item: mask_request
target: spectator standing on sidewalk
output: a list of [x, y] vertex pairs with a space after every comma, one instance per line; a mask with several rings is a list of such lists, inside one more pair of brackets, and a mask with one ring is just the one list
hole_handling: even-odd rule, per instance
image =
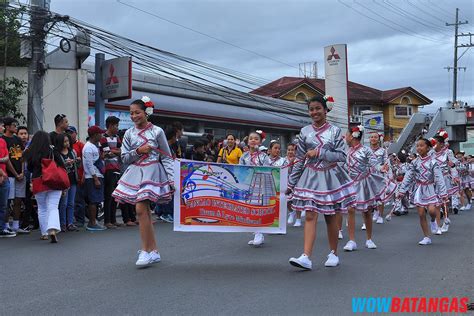
[[3, 138], [7, 144], [7, 146], [9, 153], [9, 162], [7, 162], [7, 172], [10, 184], [9, 199], [14, 201], [13, 208], [13, 222], [12, 231], [22, 234], [27, 234], [31, 232], [28, 229], [20, 228], [21, 205], [23, 200], [26, 196], [26, 182], [25, 178], [23, 161], [22, 157], [24, 148], [21, 139], [16, 135], [17, 131], [18, 121], [15, 119], [10, 117], [3, 120], [5, 130]]
[[74, 224], [74, 211], [76, 191], [78, 176], [77, 167], [79, 163], [76, 155], [69, 142], [69, 137], [65, 134], [58, 134], [55, 139], [56, 143], [54, 144], [55, 150], [59, 155], [66, 170], [70, 183], [70, 187], [64, 191], [60, 201], [59, 211], [60, 217], [61, 231], [65, 232], [68, 231], [78, 231], [78, 228]]
[[[5, 223], [6, 215], [8, 207], [8, 199], [10, 183], [8, 177], [6, 167], [7, 163], [9, 160], [9, 154], [7, 144], [3, 138], [0, 138], [0, 238], [16, 237], [16, 233], [5, 227]], [[0, 134], [3, 134], [4, 130], [3, 119], [0, 119]]]
[[120, 119], [114, 116], [109, 116], [106, 120], [106, 127], [107, 129], [100, 141], [102, 155], [103, 155], [105, 164], [104, 187], [104, 223], [107, 228], [113, 228], [123, 226], [116, 222], [116, 214], [117, 204], [111, 195], [117, 186], [118, 181], [120, 178], [120, 167], [121, 141], [118, 135]]
[[101, 158], [98, 146], [104, 132], [106, 132], [97, 126], [91, 126], [88, 130], [88, 134], [89, 138], [83, 149], [83, 163], [85, 179], [85, 196], [88, 204], [89, 222], [86, 229], [90, 231], [101, 231], [107, 228], [96, 222], [97, 209], [97, 205], [104, 202], [104, 179], [103, 179], [105, 170], [103, 162]]
[[59, 134], [65, 134], [67, 131], [69, 127], [69, 123], [67, 118], [65, 114], [57, 114], [54, 119], [55, 127], [55, 131], [53, 131], [49, 134], [50, 138], [51, 144], [55, 144], [55, 137]]
[[85, 183], [84, 174], [84, 170], [82, 162], [82, 152], [85, 145], [82, 141], [79, 140], [77, 130], [75, 126], [69, 126], [67, 132], [70, 138], [72, 144], [72, 148], [76, 155], [79, 165], [77, 169], [78, 175], [78, 181], [76, 189], [75, 206], [75, 210], [74, 215], [76, 223], [74, 224], [78, 227], [83, 227], [85, 223], [85, 212], [86, 206], [84, 192], [84, 181]]
[[[158, 211], [156, 212], [160, 219], [168, 223], [173, 223], [174, 221], [173, 213], [174, 209], [174, 198], [172, 195], [172, 200], [166, 204], [157, 204], [155, 208]], [[173, 149], [174, 145], [176, 144], [176, 140], [177, 132], [175, 128], [171, 127], [167, 127], [165, 130], [165, 135], [171, 152], [171, 156], [175, 159], [176, 158], [176, 154]]]

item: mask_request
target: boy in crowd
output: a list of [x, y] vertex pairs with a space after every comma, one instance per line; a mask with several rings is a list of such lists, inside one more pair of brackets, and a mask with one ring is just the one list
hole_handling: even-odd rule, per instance
[[[59, 114], [55, 116], [54, 121], [56, 129], [50, 133], [51, 144], [55, 144], [55, 137], [59, 134], [67, 133], [65, 132], [68, 130], [69, 124], [68, 120], [65, 114]], [[70, 142], [72, 143], [71, 140], [70, 138]]]
[[23, 144], [24, 149], [25, 148], [28, 146], [29, 142], [29, 134], [28, 130], [26, 126], [19, 126], [17, 129], [17, 136], [19, 137]]
[[24, 174], [24, 167], [22, 159], [23, 150], [24, 150], [23, 144], [19, 137], [16, 135], [17, 131], [18, 122], [15, 118], [8, 117], [3, 120], [5, 131], [3, 137], [7, 145], [9, 156], [9, 162], [7, 162], [7, 172], [10, 184], [9, 199], [14, 201], [13, 208], [13, 223], [12, 230], [17, 233], [22, 234], [27, 234], [31, 232], [26, 228], [20, 228], [20, 220], [22, 199], [26, 198], [26, 182]]
[[104, 223], [107, 228], [112, 228], [119, 227], [122, 226], [116, 222], [116, 214], [117, 204], [111, 196], [117, 185], [120, 175], [121, 165], [120, 167], [121, 141], [118, 135], [120, 119], [114, 116], [109, 116], [106, 120], [106, 127], [107, 129], [100, 141], [101, 151], [104, 158], [105, 165], [104, 186]]
[[182, 137], [184, 136], [184, 128], [181, 122], [177, 121], [176, 121], [172, 123], [172, 128], [174, 128], [176, 132], [176, 141], [171, 148], [174, 152], [177, 158], [183, 158], [185, 157], [186, 149], [186, 143]]
[[[75, 225], [78, 227], [83, 227], [85, 223], [85, 212], [86, 204], [85, 206], [84, 187], [84, 171], [83, 164], [81, 163], [78, 169], [78, 182], [76, 191], [75, 208], [75, 212], [74, 214], [76, 222]], [[85, 145], [83, 142], [78, 139], [78, 135], [76, 127], [72, 126], [69, 126], [67, 132], [69, 136], [71, 141], [72, 147], [76, 154], [78, 160], [82, 162], [82, 154], [83, 149]]]
[[186, 159], [190, 160], [199, 161], [205, 161], [206, 155], [206, 144], [202, 141], [201, 140], [197, 140], [194, 144], [191, 149], [186, 152]]
[[91, 126], [88, 130], [88, 134], [89, 138], [83, 149], [82, 155], [83, 157], [83, 162], [85, 182], [85, 197], [88, 204], [89, 218], [89, 222], [86, 229], [90, 231], [101, 231], [107, 228], [96, 222], [97, 208], [97, 204], [104, 202], [104, 178], [103, 180], [105, 170], [103, 162], [100, 156], [99, 148], [99, 143], [102, 135], [105, 131], [96, 126]]
[[[24, 203], [25, 208], [21, 218], [21, 228], [24, 229], [28, 228], [29, 229], [35, 229], [39, 227], [39, 223], [38, 221], [37, 214], [33, 212], [32, 195], [30, 188], [31, 179], [31, 175], [27, 169], [26, 162], [24, 164], [23, 168], [25, 172], [26, 189]], [[26, 150], [29, 145], [30, 141], [30, 136], [28, 130], [26, 126], [19, 126], [17, 129], [17, 136], [21, 139], [24, 150]], [[33, 221], [32, 225], [30, 225], [32, 218]]]
[[[7, 144], [3, 138], [0, 138], [0, 238], [16, 237], [16, 233], [12, 231], [8, 228], [6, 228], [5, 221], [7, 215], [8, 203], [8, 199], [10, 183], [8, 178], [7, 171], [6, 167], [9, 160], [9, 154]], [[0, 135], [3, 135], [4, 129], [3, 118], [0, 121]]]

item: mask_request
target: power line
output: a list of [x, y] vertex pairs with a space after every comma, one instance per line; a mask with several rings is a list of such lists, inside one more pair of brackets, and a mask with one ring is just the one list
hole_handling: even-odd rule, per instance
[[385, 20], [390, 22], [395, 25], [403, 29], [407, 30], [407, 32], [410, 32], [415, 33], [411, 35], [420, 38], [434, 42], [442, 42], [442, 41], [426, 36], [419, 35], [409, 29], [398, 23], [393, 21], [393, 20], [388, 19], [380, 14], [376, 12], [369, 7], [365, 6], [365, 5], [354, 0], [354, 3], [357, 4], [362, 7], [368, 11], [372, 12], [375, 15]]
[[[338, 0], [339, 3], [343, 5], [361, 15], [371, 20], [381, 24], [391, 29], [405, 34], [416, 38], [438, 43], [442, 41], [436, 40], [415, 34], [413, 34], [402, 29], [397, 28], [389, 24], [374, 18], [357, 9], [356, 8], [345, 3], [341, 0]], [[368, 9], [371, 11], [373, 10]], [[378, 16], [380, 17], [379, 13]]]
[[229, 42], [208, 34], [202, 32], [187, 26], [181, 24], [148, 11], [146, 11], [140, 8], [127, 3], [120, 1], [122, 0], [117, 0], [117, 2], [125, 6], [127, 6], [143, 13], [150, 15], [159, 19], [180, 27], [201, 35], [212, 39], [233, 47], [247, 52], [266, 59], [270, 60], [289, 67], [294, 68], [298, 68], [295, 66], [287, 63], [276, 59], [271, 57], [266, 56], [262, 54], [242, 47]]
[[382, 3], [377, 2], [377, 0], [373, 0], [373, 2], [377, 4], [386, 10], [388, 10], [401, 17], [410, 19], [410, 20], [422, 25], [430, 29], [436, 29], [441, 33], [446, 34], [444, 35], [450, 36], [449, 33], [445, 32], [444, 26], [440, 26], [422, 18], [421, 17], [403, 9], [403, 8], [399, 7], [394, 4], [391, 3], [387, 0], [382, 0]]

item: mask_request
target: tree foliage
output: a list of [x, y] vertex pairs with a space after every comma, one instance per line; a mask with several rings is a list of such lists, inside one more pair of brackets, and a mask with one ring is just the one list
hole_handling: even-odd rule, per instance
[[22, 95], [24, 95], [27, 84], [26, 82], [13, 77], [9, 77], [3, 80], [0, 80], [0, 117], [12, 116], [23, 122], [25, 121], [25, 118], [21, 111], [19, 107], [19, 103], [21, 99]]
[[24, 9], [18, 8], [13, 8], [5, 4], [2, 4], [2, 0], [0, 0], [0, 65], [3, 66], [5, 65], [13, 67], [17, 67], [28, 66], [29, 60], [20, 58], [20, 54], [21, 38], [19, 30], [23, 25], [21, 24], [26, 22], [23, 18]]

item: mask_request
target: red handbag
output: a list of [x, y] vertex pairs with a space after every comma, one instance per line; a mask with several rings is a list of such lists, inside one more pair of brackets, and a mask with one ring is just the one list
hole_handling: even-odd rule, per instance
[[42, 158], [42, 183], [51, 189], [56, 190], [65, 190], [70, 187], [70, 183], [69, 178], [65, 169], [57, 166], [56, 162], [54, 160], [54, 155], [52, 155], [52, 159], [48, 158]]

